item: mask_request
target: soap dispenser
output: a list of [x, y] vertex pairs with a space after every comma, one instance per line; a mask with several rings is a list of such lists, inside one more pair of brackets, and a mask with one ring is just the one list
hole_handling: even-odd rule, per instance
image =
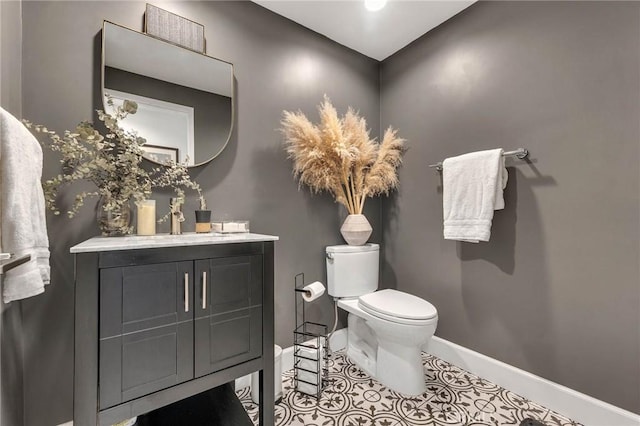
[[183, 201], [179, 198], [171, 198], [170, 201], [171, 223], [171, 235], [181, 235], [181, 223], [185, 220], [184, 215], [182, 211], [182, 207]]

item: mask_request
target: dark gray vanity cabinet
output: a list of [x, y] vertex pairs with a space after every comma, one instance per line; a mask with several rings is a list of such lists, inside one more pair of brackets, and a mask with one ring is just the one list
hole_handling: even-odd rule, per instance
[[198, 302], [195, 308], [195, 376], [199, 377], [259, 356], [262, 348], [261, 322], [262, 316], [262, 257], [256, 255], [200, 260], [196, 262], [196, 276], [199, 282], [197, 293]]
[[[136, 244], [150, 239], [132, 237], [90, 240], [72, 248], [76, 258], [74, 425], [109, 425], [153, 410], [224, 384], [253, 371], [261, 371], [261, 425], [273, 425], [273, 352], [273, 253], [275, 237], [248, 234], [244, 238], [263, 238], [267, 241], [233, 242], [212, 238], [210, 244], [180, 246], [180, 237], [154, 238], [160, 246], [136, 248]], [[92, 244], [102, 244], [96, 249]]]
[[106, 268], [100, 270], [100, 325], [99, 362], [100, 408], [107, 408], [189, 380], [193, 378], [193, 361], [194, 345], [193, 312], [189, 305], [193, 289], [193, 262], [167, 262], [146, 265]]

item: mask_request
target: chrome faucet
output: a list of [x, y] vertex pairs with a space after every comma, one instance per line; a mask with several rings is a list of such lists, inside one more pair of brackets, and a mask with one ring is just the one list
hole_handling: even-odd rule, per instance
[[182, 211], [182, 207], [183, 201], [179, 198], [170, 198], [171, 230], [170, 234], [175, 235], [181, 235], [181, 223], [185, 220], [184, 215]]

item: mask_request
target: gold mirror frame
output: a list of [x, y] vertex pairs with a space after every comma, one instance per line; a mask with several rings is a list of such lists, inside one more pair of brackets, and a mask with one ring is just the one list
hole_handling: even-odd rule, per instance
[[[106, 69], [114, 60], [112, 54], [110, 63], [107, 63], [109, 52], [108, 43], [114, 44], [114, 35], [109, 41], [106, 37], [115, 31], [130, 39], [118, 54], [121, 58], [116, 60], [118, 66], [113, 68], [118, 71], [123, 71], [127, 73], [177, 86], [181, 86], [194, 92], [212, 94], [223, 99], [228, 94], [229, 102], [228, 121], [216, 127], [209, 118], [212, 114], [191, 108], [195, 113], [201, 116], [199, 122], [211, 129], [224, 126], [222, 130], [218, 130], [218, 140], [213, 149], [210, 149], [205, 158], [199, 158], [196, 151], [197, 144], [202, 144], [203, 140], [214, 143], [211, 139], [216, 136], [209, 136], [205, 129], [196, 130], [194, 124], [192, 149], [194, 153], [193, 162], [187, 167], [197, 167], [208, 163], [222, 153], [229, 143], [235, 123], [235, 98], [234, 71], [233, 64], [177, 45], [105, 20], [102, 29], [101, 92], [105, 111], [107, 111], [106, 99], [105, 95], [114, 89], [105, 89]], [[188, 69], [183, 72], [173, 72], [174, 65], [185, 67], [184, 58], [192, 58], [210, 67], [211, 74], [215, 72], [224, 73], [219, 81], [201, 79], [195, 83], [195, 78], [186, 84], [184, 78], [189, 74]], [[137, 56], [131, 53], [137, 47], [133, 46], [135, 39], [146, 44], [146, 48], [138, 47], [139, 51]], [[163, 158], [154, 157], [150, 151], [149, 156], [145, 155], [146, 159], [156, 164], [162, 164]], [[121, 62], [126, 61], [129, 56], [134, 56], [139, 60], [142, 56], [142, 61], [134, 61], [121, 67]], [[156, 70], [141, 63], [147, 59], [152, 62], [160, 64]], [[140, 133], [150, 145], [160, 145], [155, 140]], [[206, 71], [198, 69], [199, 76], [208, 75]], [[153, 70], [142, 73], [134, 72], [144, 68]], [[166, 78], [169, 73], [178, 76]], [[177, 160], [182, 161], [185, 156], [180, 156]], [[199, 145], [201, 150], [207, 145]], [[185, 68], [196, 69], [187, 65]], [[174, 149], [173, 145], [166, 148]], [[228, 82], [223, 80], [228, 77]]]

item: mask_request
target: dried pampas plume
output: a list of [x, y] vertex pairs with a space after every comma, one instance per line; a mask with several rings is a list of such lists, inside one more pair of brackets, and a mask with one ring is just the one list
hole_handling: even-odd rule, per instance
[[401, 165], [405, 141], [397, 136], [397, 131], [390, 127], [385, 133], [382, 143], [378, 144], [375, 139], [370, 138], [365, 119], [359, 116], [351, 107], [341, 119], [326, 94], [318, 109], [321, 123], [315, 125], [301, 112], [284, 111], [281, 124], [288, 156], [293, 162], [293, 173], [301, 185], [308, 185], [313, 192], [330, 192], [337, 202], [343, 204], [350, 214], [361, 214], [367, 197], [383, 194], [387, 194], [398, 186], [397, 168]]

